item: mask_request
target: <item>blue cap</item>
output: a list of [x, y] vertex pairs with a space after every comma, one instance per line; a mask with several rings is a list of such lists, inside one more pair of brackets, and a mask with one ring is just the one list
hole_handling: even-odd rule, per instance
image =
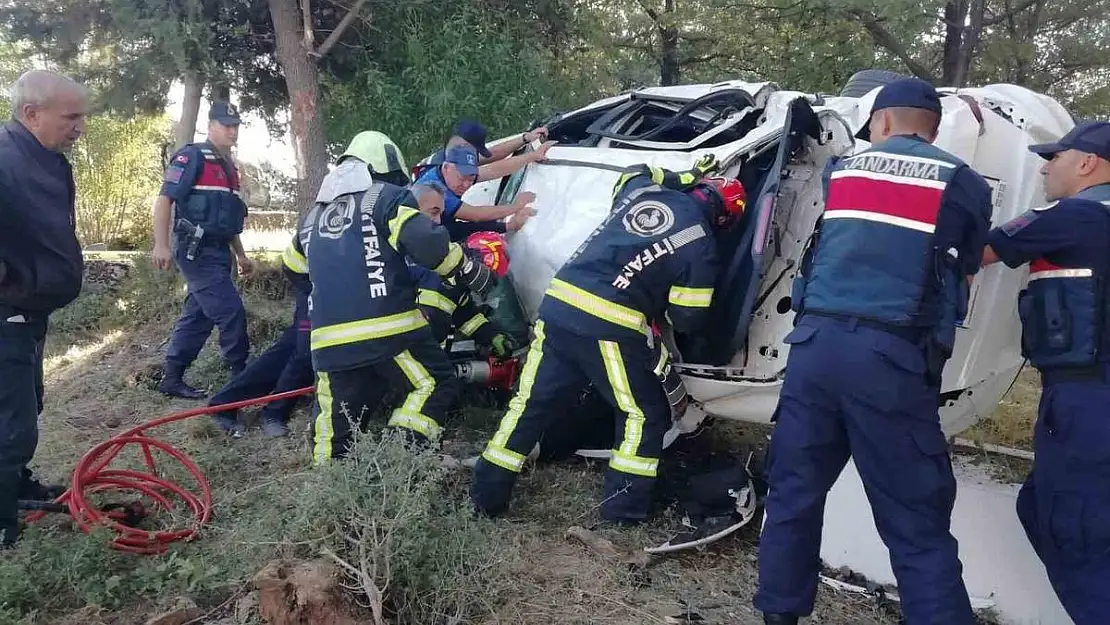
[[[869, 114], [869, 118], [876, 112], [883, 109], [897, 107], [917, 108], [932, 111], [941, 116], [942, 110], [939, 94], [931, 84], [918, 78], [906, 78], [889, 83], [880, 90], [875, 99]], [[865, 123], [855, 137], [865, 140], [870, 140], [870, 131], [869, 124]]]
[[462, 120], [454, 126], [453, 134], [465, 140], [473, 146], [482, 157], [490, 157], [491, 153], [485, 144], [487, 136], [487, 129], [480, 122], [473, 120]]
[[473, 147], [467, 146], [454, 146], [446, 151], [443, 162], [453, 164], [462, 176], [470, 176], [477, 175], [479, 170], [477, 152]]
[[1047, 160], [1051, 159], [1056, 153], [1071, 149], [1093, 154], [1110, 161], [1110, 122], [1088, 121], [1077, 125], [1057, 142], [1029, 146], [1030, 151], [1039, 155]]
[[230, 102], [215, 102], [210, 106], [209, 119], [216, 121], [226, 126], [235, 126], [239, 125], [241, 121], [237, 110]]

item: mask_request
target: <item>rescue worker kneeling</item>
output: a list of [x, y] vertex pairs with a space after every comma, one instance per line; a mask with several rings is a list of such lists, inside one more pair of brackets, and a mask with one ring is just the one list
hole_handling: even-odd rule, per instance
[[701, 177], [717, 165], [711, 157], [700, 162], [695, 170], [678, 173], [648, 167], [623, 175], [616, 188], [612, 213], [556, 274], [543, 299], [516, 395], [496, 432], [476, 464], [471, 496], [478, 511], [493, 516], [507, 509], [514, 481], [541, 434], [557, 423], [579, 391], [590, 382], [620, 414], [616, 422], [616, 440], [605, 481], [601, 515], [610, 522], [636, 524], [647, 518], [664, 435], [671, 422], [671, 407], [655, 370], [658, 359], [650, 327], [667, 313], [677, 333], [694, 331], [703, 322], [709, 309], [719, 268], [712, 227], [727, 228], [743, 210], [744, 187], [734, 179]]
[[[410, 263], [409, 269], [417, 286], [417, 305], [431, 326], [436, 342], [442, 344], [454, 328], [462, 335], [471, 338], [479, 345], [489, 347], [492, 354], [499, 358], [509, 357], [516, 347], [515, 341], [486, 317], [472, 299], [469, 290], [453, 277], [442, 278], [434, 272], [424, 267]], [[505, 241], [500, 234], [493, 232], [477, 232], [466, 238], [466, 247], [480, 257], [483, 264], [500, 278], [507, 274], [509, 263]]]
[[416, 287], [406, 267], [406, 257], [444, 277], [452, 277], [477, 293], [487, 293], [496, 280], [485, 265], [468, 257], [437, 222], [443, 206], [443, 189], [428, 185], [414, 185], [411, 190], [383, 182], [374, 182], [371, 187], [334, 185], [302, 218], [286, 256], [302, 260], [313, 286], [309, 301], [310, 345], [316, 378], [316, 400], [314, 406], [314, 463], [321, 464], [347, 453], [352, 423], [356, 426], [378, 406], [389, 384], [411, 388], [402, 405], [394, 409], [387, 425], [404, 429], [415, 443], [422, 444], [438, 439], [445, 413], [457, 393], [458, 385], [451, 364], [433, 336], [428, 323], [416, 307]]

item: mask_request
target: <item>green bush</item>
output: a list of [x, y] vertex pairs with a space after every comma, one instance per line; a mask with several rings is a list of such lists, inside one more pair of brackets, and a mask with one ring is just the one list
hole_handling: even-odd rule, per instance
[[152, 203], [161, 183], [161, 146], [166, 139], [168, 125], [162, 116], [146, 116], [123, 120], [109, 115], [89, 117], [85, 136], [77, 144], [70, 158], [73, 165], [77, 192], [77, 233], [83, 245], [103, 243], [114, 249], [134, 249], [146, 247], [152, 230]]

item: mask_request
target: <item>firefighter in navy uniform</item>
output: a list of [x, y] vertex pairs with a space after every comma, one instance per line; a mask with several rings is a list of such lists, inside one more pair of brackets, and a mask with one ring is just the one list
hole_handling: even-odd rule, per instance
[[334, 188], [335, 197], [318, 201], [301, 219], [296, 236], [286, 252], [286, 265], [303, 267], [312, 281], [309, 316], [311, 323], [310, 347], [316, 378], [314, 463], [321, 464], [347, 453], [352, 423], [357, 427], [378, 405], [389, 383], [410, 388], [404, 403], [393, 411], [387, 425], [407, 431], [410, 439], [419, 444], [438, 439], [445, 413], [459, 391], [453, 368], [416, 305], [416, 286], [406, 266], [406, 257], [444, 277], [453, 277], [473, 291], [484, 294], [494, 286], [494, 279], [486, 265], [469, 257], [437, 222], [443, 207], [443, 189], [418, 183], [410, 189], [375, 181], [370, 187]]
[[205, 394], [184, 381], [183, 374], [202, 349], [214, 326], [218, 326], [221, 357], [233, 376], [244, 370], [249, 350], [245, 307], [232, 279], [232, 254], [236, 258], [241, 274], [253, 272], [253, 263], [245, 253], [240, 238], [248, 208], [240, 197], [240, 178], [230, 155], [231, 147], [236, 143], [240, 118], [230, 103], [217, 102], [211, 106], [207, 141], [186, 146], [172, 156], [154, 210], [154, 264], [161, 269], [169, 269], [176, 263], [189, 287], [181, 315], [175, 325], [166, 354], [165, 375], [158, 389], [166, 395], [199, 400]]
[[[308, 297], [312, 287], [305, 268], [295, 257], [283, 255], [283, 272], [294, 288], [296, 299], [292, 322], [280, 338], [238, 375], [209, 399], [210, 406], [295, 390], [312, 384], [314, 377], [309, 346]], [[363, 131], [354, 136], [346, 149], [337, 159], [336, 166], [323, 180], [318, 195], [332, 200], [332, 188], [369, 188], [374, 179], [406, 186], [409, 182], [403, 155], [389, 137], [377, 131]], [[260, 421], [263, 432], [269, 437], [281, 437], [288, 434], [288, 422], [297, 398], [269, 402], [262, 410]], [[215, 421], [222, 430], [236, 436], [241, 435], [245, 428], [235, 411], [223, 411], [213, 415]]]
[[[416, 304], [431, 326], [436, 342], [442, 344], [454, 328], [465, 337], [471, 338], [479, 345], [489, 347], [492, 354], [500, 358], [508, 357], [517, 347], [514, 340], [486, 317], [472, 298], [469, 290], [453, 278], [442, 278], [433, 271], [410, 262], [409, 269], [417, 286]], [[503, 236], [494, 232], [476, 232], [469, 236], [465, 243], [499, 279], [507, 274], [509, 261]]]
[[606, 477], [601, 514], [608, 522], [636, 524], [647, 518], [665, 431], [670, 427], [671, 407], [654, 370], [658, 359], [650, 326], [667, 314], [677, 333], [696, 331], [709, 309], [719, 269], [713, 227], [727, 228], [743, 210], [743, 186], [734, 179], [702, 177], [717, 165], [711, 156], [692, 171], [677, 173], [644, 166], [618, 180], [612, 212], [557, 273], [543, 298], [517, 391], [498, 429], [477, 462], [470, 496], [479, 512], [494, 517], [508, 507], [514, 482], [526, 458], [545, 430], [556, 425], [571, 401], [590, 381], [620, 414], [616, 422], [615, 444]]
[[969, 283], [978, 268], [991, 214], [990, 188], [982, 177], [956, 157], [934, 146], [942, 111], [939, 95], [931, 85], [916, 78], [889, 83], [876, 96], [869, 123], [858, 136], [873, 143], [868, 149], [838, 161], [827, 174], [826, 203], [816, 236], [795, 282], [796, 327], [784, 338], [790, 351], [768, 455], [769, 490], [759, 553], [759, 588], [753, 602], [769, 624], [794, 624], [813, 610], [820, 564], [819, 553], [825, 497], [851, 456], [861, 476], [880, 536], [888, 548], [907, 625], [969, 625], [974, 621], [950, 522], [957, 487], [937, 413], [941, 374], [954, 344], [956, 327], [966, 313]]
[[1023, 353], [1040, 372], [1043, 386], [1034, 434], [1035, 461], [1017, 499], [1017, 513], [1060, 601], [1076, 625], [1092, 625], [1110, 620], [1110, 317], [1107, 313], [1110, 302], [1110, 122], [1080, 123], [1057, 143], [1033, 146], [1029, 149], [1048, 160], [1043, 169], [1048, 206], [1033, 209], [990, 232], [982, 264], [1000, 261], [1013, 268], [1029, 262], [1029, 284], [1019, 297], [1018, 307], [1023, 326]]

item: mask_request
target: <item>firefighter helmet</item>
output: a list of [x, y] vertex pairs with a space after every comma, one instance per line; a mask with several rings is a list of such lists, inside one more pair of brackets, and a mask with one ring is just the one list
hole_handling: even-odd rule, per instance
[[741, 182], [735, 178], [715, 176], [703, 178], [691, 191], [691, 195], [703, 202], [709, 204], [711, 208], [711, 218], [717, 228], [726, 229], [733, 225], [745, 211], [747, 198], [746, 192]]
[[466, 240], [466, 247], [476, 252], [480, 257], [483, 263], [495, 274], [499, 277], [503, 277], [507, 274], [509, 266], [509, 259], [505, 239], [501, 234], [490, 231], [481, 231], [470, 234]]

